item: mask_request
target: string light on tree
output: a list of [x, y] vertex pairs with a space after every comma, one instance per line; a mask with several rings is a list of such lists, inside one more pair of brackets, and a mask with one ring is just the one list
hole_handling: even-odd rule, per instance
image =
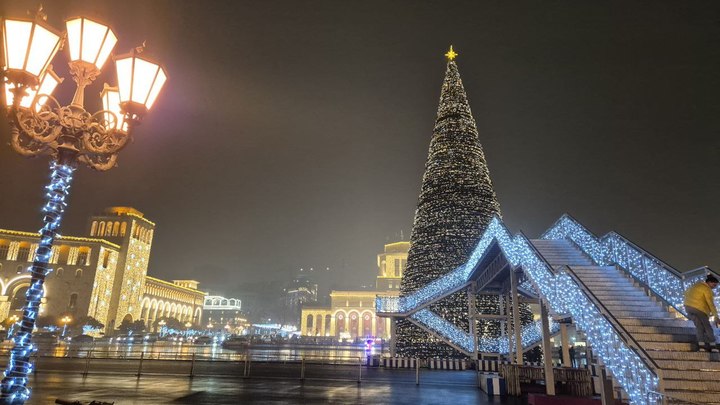
[[[407, 265], [401, 284], [401, 296], [406, 297], [431, 293], [438, 290], [432, 287], [434, 281], [465, 263], [493, 216], [500, 214], [500, 208], [492, 184], [477, 130], [455, 60], [458, 54], [451, 46], [447, 54], [447, 68], [442, 88], [433, 135], [431, 141], [411, 236], [411, 244]], [[438, 344], [435, 339], [406, 320], [398, 320], [396, 334], [396, 347], [398, 355], [417, 357], [456, 357], [461, 354], [446, 345]], [[467, 296], [466, 292], [460, 291], [431, 306], [430, 310], [465, 332], [469, 330]], [[481, 313], [498, 314], [499, 309], [497, 296], [479, 295], [475, 306]], [[485, 321], [481, 325], [481, 332], [496, 336], [500, 334], [499, 322]], [[526, 323], [532, 320], [527, 311], [523, 311]]]

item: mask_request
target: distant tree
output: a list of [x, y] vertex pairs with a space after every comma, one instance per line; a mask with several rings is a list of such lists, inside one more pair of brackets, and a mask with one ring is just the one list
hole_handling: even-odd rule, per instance
[[155, 320], [154, 326], [158, 331], [161, 326], [161, 321], [165, 321], [163, 325], [167, 330], [172, 330], [181, 331], [186, 329], [183, 323], [176, 319], [167, 317], [163, 317]]
[[83, 334], [86, 327], [92, 329], [99, 330], [104, 329], [105, 325], [96, 319], [92, 317], [88, 316], [82, 316], [77, 319], [72, 321], [69, 325], [70, 333], [75, 334]]
[[118, 329], [122, 334], [127, 334], [131, 332], [134, 334], [141, 333], [145, 331], [145, 323], [141, 320], [131, 321], [127, 320], [123, 320], [121, 324]]

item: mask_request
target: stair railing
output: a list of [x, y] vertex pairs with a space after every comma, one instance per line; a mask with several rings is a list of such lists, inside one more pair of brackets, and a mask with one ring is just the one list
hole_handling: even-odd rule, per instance
[[[669, 306], [671, 306], [681, 313], [685, 314], [683, 302], [685, 290], [691, 285], [703, 279], [707, 274], [719, 275], [707, 267], [703, 267], [684, 273], [680, 272], [616, 232], [611, 232], [599, 238], [568, 214], [564, 214], [551, 228], [542, 235], [541, 239], [566, 239], [573, 243], [599, 265], [603, 266], [616, 265], [631, 276]], [[716, 306], [720, 301], [720, 296], [716, 300]]]

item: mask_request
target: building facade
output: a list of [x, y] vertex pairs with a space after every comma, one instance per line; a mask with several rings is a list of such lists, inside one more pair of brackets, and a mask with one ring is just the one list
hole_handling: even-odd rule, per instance
[[302, 310], [301, 317], [301, 335], [306, 336], [313, 336], [334, 337], [340, 339], [352, 339], [370, 337], [389, 339], [391, 334], [390, 319], [375, 316], [375, 297], [380, 294], [386, 296], [399, 295], [400, 281], [406, 264], [409, 247], [409, 242], [402, 241], [386, 244], [382, 253], [378, 254], [377, 259], [376, 290], [334, 291], [330, 292], [330, 306], [319, 306], [305, 305]]
[[143, 321], [148, 329], [153, 329], [156, 321], [162, 318], [174, 318], [184, 323], [189, 322], [194, 325], [201, 325], [205, 293], [197, 289], [199, 284], [196, 280], [174, 280], [170, 282], [152, 277], [146, 275], [144, 292], [140, 307], [140, 314], [139, 319]]
[[[58, 317], [69, 315], [75, 319], [87, 316], [94, 318], [105, 325], [107, 331], [113, 331], [123, 320], [132, 321], [143, 319], [143, 305], [166, 296], [173, 297], [170, 304], [183, 306], [179, 313], [171, 311], [177, 317], [185, 317], [185, 311], [192, 307], [192, 315], [200, 319], [204, 293], [197, 289], [197, 282], [192, 286], [185, 284], [174, 284], [147, 276], [155, 224], [144, 217], [142, 213], [130, 207], [111, 207], [89, 219], [86, 237], [59, 236], [53, 247], [50, 262], [53, 270], [46, 278], [39, 316]], [[39, 237], [38, 233], [0, 229], [0, 320], [16, 315], [20, 316], [25, 302], [25, 294], [30, 284], [30, 274], [26, 271], [32, 264]]]
[[247, 327], [247, 320], [242, 313], [242, 304], [240, 299], [234, 298], [226, 298], [222, 296], [211, 296], [209, 295], [204, 297], [203, 312], [203, 324], [208, 330], [217, 331], [224, 330], [229, 333], [239, 333]]

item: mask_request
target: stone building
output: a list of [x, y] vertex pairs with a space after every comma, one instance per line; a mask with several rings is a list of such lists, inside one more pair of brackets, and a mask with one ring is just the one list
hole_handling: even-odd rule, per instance
[[[53, 271], [46, 278], [40, 316], [60, 317], [68, 314], [76, 319], [85, 316], [91, 316], [106, 325], [106, 332], [115, 329], [123, 320], [134, 321], [140, 319], [149, 320], [150, 306], [143, 319], [144, 305], [151, 303], [153, 299], [159, 304], [160, 300], [168, 303], [169, 312], [163, 307], [163, 314], [169, 313], [176, 317], [198, 322], [201, 316], [204, 293], [197, 289], [197, 282], [190, 284], [183, 280], [172, 283], [148, 277], [147, 273], [155, 225], [140, 212], [130, 207], [112, 207], [90, 218], [86, 237], [61, 236], [56, 239], [50, 260]], [[30, 275], [26, 270], [31, 266], [39, 237], [38, 233], [0, 229], [0, 320], [16, 315], [20, 316], [25, 302], [25, 293], [30, 284]], [[191, 318], [185, 315], [192, 310]]]
[[380, 294], [384, 296], [399, 295], [400, 282], [406, 264], [409, 247], [409, 242], [402, 241], [386, 244], [382, 253], [378, 254], [377, 261], [376, 290], [335, 291], [330, 292], [330, 306], [321, 306], [303, 305], [301, 317], [301, 335], [306, 336], [321, 336], [351, 339], [369, 337], [376, 337], [386, 339], [390, 339], [390, 318], [375, 317], [375, 297]]

